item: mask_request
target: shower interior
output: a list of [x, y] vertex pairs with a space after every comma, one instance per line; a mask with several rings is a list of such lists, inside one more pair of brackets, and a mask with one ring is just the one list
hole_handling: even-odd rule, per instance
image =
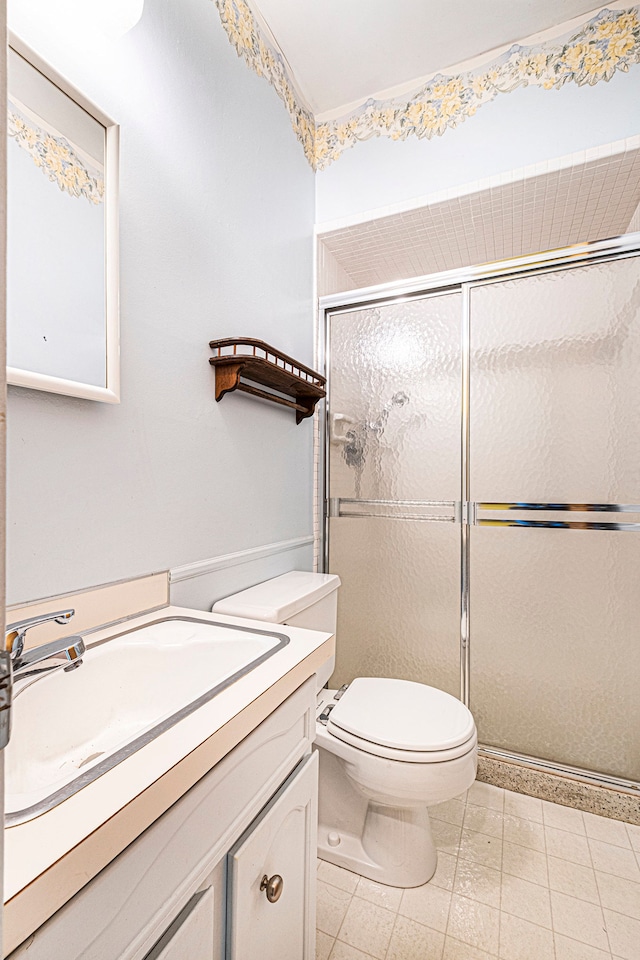
[[481, 743], [491, 756], [526, 758], [559, 771], [582, 771], [587, 779], [636, 792], [640, 783], [640, 698], [636, 695], [640, 667], [640, 429], [640, 234], [484, 268], [462, 269], [396, 287], [324, 299], [325, 352], [329, 384], [325, 452], [325, 564], [342, 578], [337, 667], [333, 682], [339, 685], [358, 675], [396, 676], [432, 684], [468, 701], [476, 719]]

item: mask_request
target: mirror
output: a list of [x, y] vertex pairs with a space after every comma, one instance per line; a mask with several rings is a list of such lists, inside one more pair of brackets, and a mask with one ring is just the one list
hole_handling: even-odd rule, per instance
[[117, 208], [119, 127], [17, 37], [11, 35], [8, 54], [7, 267], [7, 383], [112, 403], [119, 402], [119, 341]]

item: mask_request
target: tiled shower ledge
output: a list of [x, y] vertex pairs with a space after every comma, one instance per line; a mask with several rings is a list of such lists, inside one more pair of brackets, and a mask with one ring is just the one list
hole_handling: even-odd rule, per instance
[[435, 877], [422, 887], [405, 890], [383, 886], [322, 861], [318, 861], [317, 960], [561, 960], [640, 960], [640, 827], [510, 791], [477, 781], [465, 795], [430, 809], [439, 860]]

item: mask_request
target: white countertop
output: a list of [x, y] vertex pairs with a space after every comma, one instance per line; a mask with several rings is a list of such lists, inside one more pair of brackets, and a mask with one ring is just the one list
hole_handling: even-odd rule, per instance
[[[209, 621], [277, 631], [289, 636], [291, 642], [275, 655], [138, 751], [51, 810], [27, 822], [5, 829], [5, 872], [4, 887], [5, 901], [9, 901], [109, 820], [168, 771], [218, 731], [331, 638], [331, 634], [169, 606], [126, 622], [127, 630], [150, 623], [162, 616], [190, 616]], [[86, 638], [88, 645], [122, 632], [123, 623], [92, 634]], [[252, 727], [247, 727], [244, 736], [251, 732]], [[81, 724], [82, 717], [73, 720]]]

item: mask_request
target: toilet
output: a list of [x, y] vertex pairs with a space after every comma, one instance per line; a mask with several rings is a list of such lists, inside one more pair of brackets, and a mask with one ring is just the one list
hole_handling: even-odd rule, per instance
[[[422, 885], [434, 875], [437, 857], [427, 807], [449, 800], [467, 790], [475, 780], [477, 765], [477, 733], [471, 713], [456, 697], [428, 685], [400, 679], [359, 677], [337, 691], [324, 688], [335, 668], [335, 657], [317, 675], [316, 748], [320, 763], [318, 857], [368, 878], [391, 886], [408, 887]], [[336, 633], [338, 576], [293, 571], [218, 601], [211, 610], [216, 613]]]

